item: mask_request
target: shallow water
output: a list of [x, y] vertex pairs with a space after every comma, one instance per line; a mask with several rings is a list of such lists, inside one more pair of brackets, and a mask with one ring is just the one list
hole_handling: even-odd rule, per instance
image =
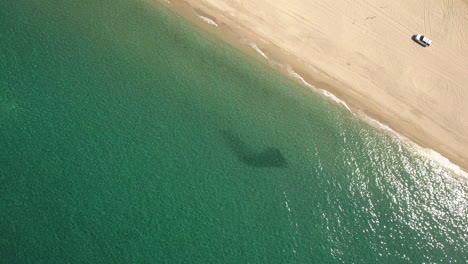
[[468, 214], [467, 182], [412, 150], [409, 145], [360, 121], [343, 107], [284, 78], [241, 54], [236, 50], [188, 25], [170, 10], [153, 7], [139, 1], [20, 1], [0, 3], [0, 185], [0, 259], [5, 263], [81, 263], [228, 262], [353, 263], [466, 262]]

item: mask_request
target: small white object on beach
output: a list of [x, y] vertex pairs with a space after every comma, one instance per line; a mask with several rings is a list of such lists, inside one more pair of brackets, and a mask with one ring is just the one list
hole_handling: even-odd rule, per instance
[[430, 46], [432, 44], [432, 40], [431, 40], [427, 37], [423, 35], [419, 34], [418, 34], [414, 36], [413, 35], [413, 40], [415, 41], [424, 47]]

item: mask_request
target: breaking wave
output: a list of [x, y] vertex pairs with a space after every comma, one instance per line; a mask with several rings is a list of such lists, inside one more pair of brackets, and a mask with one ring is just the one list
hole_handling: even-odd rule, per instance
[[199, 15], [198, 17], [202, 20], [208, 24], [212, 25], [216, 27], [218, 27], [218, 24], [216, 22], [209, 18], [204, 16]]
[[378, 121], [363, 114], [360, 114], [360, 116], [365, 122], [378, 129], [398, 139], [418, 155], [428, 160], [433, 164], [439, 165], [439, 166], [448, 170], [455, 174], [464, 178], [468, 180], [468, 173], [463, 170], [457, 165], [451, 162], [450, 160], [434, 150], [430, 148], [423, 147], [406, 137], [392, 129], [387, 125], [383, 124]]
[[[463, 170], [458, 166], [442, 155], [432, 149], [423, 147], [414, 142], [408, 138], [398, 133], [389, 127], [372, 118], [360, 113], [359, 116], [367, 123], [383, 131], [388, 134], [393, 136], [405, 143], [414, 151], [419, 155], [460, 176], [468, 180], [468, 173]], [[266, 53], [259, 48], [256, 43], [243, 38], [242, 42], [252, 48], [260, 55], [273, 65], [286, 70], [290, 76], [302, 82], [307, 87], [322, 94], [328, 98], [341, 105], [353, 114], [355, 114], [344, 101], [328, 91], [316, 87], [309, 83], [289, 65], [280, 63], [268, 57]]]

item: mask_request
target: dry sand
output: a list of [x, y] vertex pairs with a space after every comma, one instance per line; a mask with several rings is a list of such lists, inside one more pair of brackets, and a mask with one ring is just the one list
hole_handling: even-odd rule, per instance
[[[468, 2], [460, 0], [337, 0], [330, 1], [310, 0], [171, 0], [172, 6], [191, 20], [199, 15], [209, 18], [217, 25], [216, 30], [235, 42], [244, 39], [252, 40], [269, 58], [291, 66], [310, 83], [333, 93], [346, 102], [354, 112], [363, 114], [377, 120], [421, 145], [435, 150], [467, 171], [468, 167]], [[410, 37], [420, 32], [433, 40], [433, 45], [425, 48], [415, 43]]]

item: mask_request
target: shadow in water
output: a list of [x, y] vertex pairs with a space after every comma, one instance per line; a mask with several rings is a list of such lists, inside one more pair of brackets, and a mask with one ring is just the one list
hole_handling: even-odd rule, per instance
[[237, 135], [228, 130], [221, 130], [220, 132], [223, 138], [232, 151], [240, 161], [247, 165], [255, 167], [277, 167], [275, 168], [287, 167], [287, 161], [281, 152], [278, 148], [271, 147], [267, 147], [263, 150], [259, 151], [253, 149], [249, 146]]

